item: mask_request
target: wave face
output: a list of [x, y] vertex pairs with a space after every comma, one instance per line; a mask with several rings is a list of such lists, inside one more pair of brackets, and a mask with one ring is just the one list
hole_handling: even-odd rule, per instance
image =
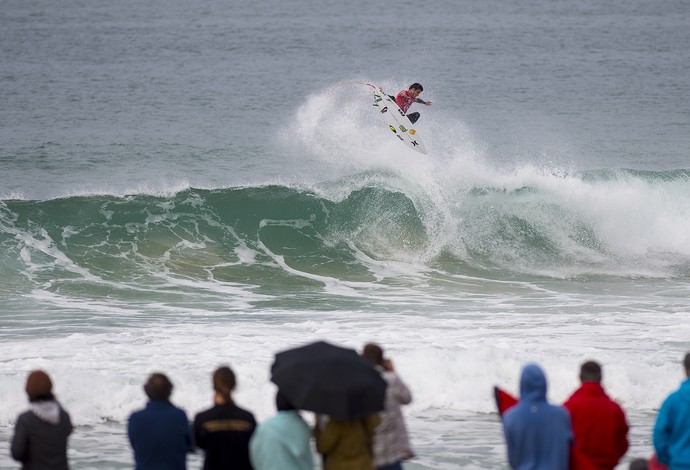
[[591, 172], [577, 177], [540, 174], [536, 171], [496, 178], [495, 184], [428, 193], [394, 173], [373, 171], [328, 184], [307, 188], [281, 186], [243, 187], [213, 190], [187, 189], [170, 195], [78, 196], [43, 201], [9, 200], [0, 203], [0, 240], [4, 288], [32, 289], [39, 286], [62, 290], [87, 288], [107, 291], [128, 286], [138, 289], [171, 288], [171, 278], [179, 288], [183, 279], [220, 285], [260, 286], [260, 292], [283, 291], [293, 285], [321, 285], [336, 282], [386, 283], [400, 274], [378, 269], [387, 263], [402, 263], [427, 276], [464, 275], [499, 278], [533, 275], [561, 278], [596, 275], [686, 278], [690, 271], [690, 171], [646, 172], [620, 170]]

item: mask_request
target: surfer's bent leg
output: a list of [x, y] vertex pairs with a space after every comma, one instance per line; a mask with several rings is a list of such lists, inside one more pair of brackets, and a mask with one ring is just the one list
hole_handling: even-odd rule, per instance
[[416, 122], [420, 117], [420, 113], [419, 112], [415, 112], [413, 113], [407, 114], [407, 116], [410, 120], [412, 124], [415, 124]]

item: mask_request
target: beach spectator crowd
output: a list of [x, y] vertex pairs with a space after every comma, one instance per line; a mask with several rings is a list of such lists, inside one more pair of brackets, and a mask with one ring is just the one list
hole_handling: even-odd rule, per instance
[[[204, 454], [204, 469], [308, 470], [320, 467], [326, 470], [401, 470], [403, 462], [414, 457], [401, 407], [412, 402], [412, 394], [378, 344], [366, 343], [361, 354], [322, 342], [277, 354], [272, 369], [272, 381], [279, 385], [275, 400], [276, 414], [259, 424], [252, 413], [235, 404], [233, 397], [237, 379], [229, 366], [220, 367], [212, 373], [213, 402], [209, 408], [197, 414], [191, 425], [185, 412], [170, 401], [174, 385], [164, 373], [151, 373], [143, 387], [148, 400], [145, 408], [133, 412], [128, 419], [127, 432], [137, 470], [187, 469], [187, 454], [201, 448]], [[521, 373], [519, 399], [497, 389], [497, 405], [502, 418], [509, 466], [516, 470], [613, 470], [628, 450], [628, 423], [623, 409], [608, 396], [602, 385], [602, 366], [596, 362], [587, 360], [580, 368], [580, 386], [561, 406], [547, 402], [547, 377], [538, 364], [526, 364]], [[51, 378], [43, 370], [29, 372], [25, 387], [30, 409], [17, 417], [10, 453], [26, 469], [68, 469], [68, 439], [73, 430], [70, 417], [53, 395]], [[686, 379], [662, 404], [653, 429], [654, 455], [649, 459], [635, 459], [628, 464], [631, 470], [690, 470], [690, 356], [689, 352], [682, 361]], [[314, 426], [310, 427], [300, 414], [300, 410], [315, 412]], [[312, 448], [312, 438], [320, 458], [315, 460]]]

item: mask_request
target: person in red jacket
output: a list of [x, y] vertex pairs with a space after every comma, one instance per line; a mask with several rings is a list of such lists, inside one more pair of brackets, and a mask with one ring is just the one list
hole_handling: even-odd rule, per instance
[[582, 364], [580, 374], [581, 385], [563, 405], [570, 412], [575, 440], [575, 445], [598, 470], [612, 470], [627, 450], [629, 445], [627, 437], [629, 427], [624, 412], [619, 405], [608, 397], [601, 384], [602, 376], [601, 366], [597, 362], [589, 361]]
[[420, 112], [407, 113], [412, 104], [419, 103], [430, 106], [433, 102], [422, 100], [419, 96], [423, 89], [422, 85], [418, 83], [414, 83], [406, 90], [401, 90], [394, 99], [397, 104], [410, 120], [413, 125], [420, 117]]

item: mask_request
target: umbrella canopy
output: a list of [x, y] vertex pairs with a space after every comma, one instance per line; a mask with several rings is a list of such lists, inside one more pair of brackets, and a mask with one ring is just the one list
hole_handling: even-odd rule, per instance
[[356, 419], [384, 409], [385, 392], [387, 384], [378, 372], [364, 359], [351, 349], [339, 347], [325, 342], [318, 342], [277, 353], [271, 371], [272, 375], [271, 379], [295, 408], [326, 414], [335, 419], [344, 420]]

